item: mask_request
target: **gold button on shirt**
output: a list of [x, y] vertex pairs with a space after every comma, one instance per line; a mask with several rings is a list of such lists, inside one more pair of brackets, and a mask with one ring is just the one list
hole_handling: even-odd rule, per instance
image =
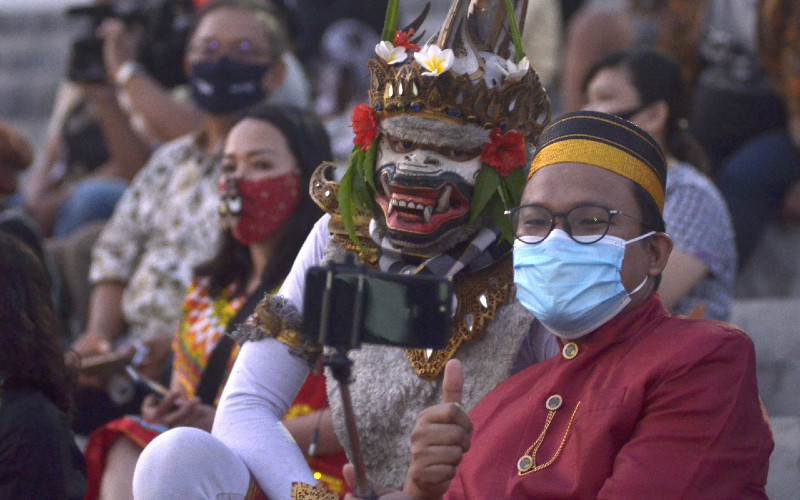
[[574, 358], [578, 355], [579, 349], [577, 344], [571, 342], [564, 345], [562, 351], [562, 355], [565, 359], [570, 360]]

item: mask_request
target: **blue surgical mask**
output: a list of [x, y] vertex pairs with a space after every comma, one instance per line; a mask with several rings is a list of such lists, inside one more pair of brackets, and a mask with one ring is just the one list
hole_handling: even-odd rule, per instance
[[534, 245], [517, 242], [513, 251], [514, 271], [514, 280], [517, 287], [517, 299], [549, 330], [559, 337], [567, 340], [578, 338], [597, 329], [618, 314], [631, 300], [631, 296], [640, 290], [647, 281], [647, 277], [629, 294], [622, 284], [620, 272], [622, 267], [626, 245], [653, 235], [653, 231], [627, 241], [617, 237], [607, 235], [597, 242], [589, 245], [580, 244], [571, 239], [564, 231], [556, 229], [543, 241]]
[[213, 61], [202, 62], [192, 65], [189, 76], [189, 81], [194, 102], [202, 109], [212, 114], [227, 114], [240, 111], [263, 100], [266, 96], [262, 82], [264, 76], [271, 66], [267, 64], [247, 64], [237, 62], [224, 56]]

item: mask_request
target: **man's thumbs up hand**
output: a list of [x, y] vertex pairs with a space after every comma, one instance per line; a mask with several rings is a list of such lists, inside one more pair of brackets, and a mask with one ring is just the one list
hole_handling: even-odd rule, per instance
[[443, 386], [442, 390], [443, 394], [443, 403], [454, 403], [461, 406], [462, 400], [463, 384], [464, 380], [463, 375], [463, 368], [459, 359], [452, 359], [447, 362], [444, 371]]
[[460, 360], [453, 359], [447, 362], [444, 373], [442, 404], [425, 409], [420, 414], [411, 437], [411, 461], [403, 492], [417, 500], [439, 498], [447, 491], [464, 453], [468, 451], [473, 428], [470, 419], [461, 407], [463, 383], [463, 370]]

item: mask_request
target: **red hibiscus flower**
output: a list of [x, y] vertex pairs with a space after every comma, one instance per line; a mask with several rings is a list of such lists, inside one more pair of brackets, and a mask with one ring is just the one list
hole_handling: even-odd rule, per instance
[[510, 131], [503, 135], [498, 127], [490, 133], [490, 142], [486, 144], [480, 158], [482, 162], [493, 167], [502, 177], [507, 177], [514, 169], [523, 165], [526, 160], [526, 153], [525, 146], [522, 134], [516, 131]]
[[408, 50], [412, 50], [417, 51], [421, 50], [419, 46], [410, 42], [410, 38], [415, 32], [414, 28], [410, 28], [408, 33], [403, 32], [405, 31], [398, 30], [395, 32], [394, 47], [402, 47]]
[[378, 136], [378, 128], [377, 119], [375, 114], [370, 106], [366, 104], [360, 104], [354, 108], [351, 116], [352, 126], [355, 133], [354, 144], [360, 146], [363, 151], [368, 150], [372, 142]]

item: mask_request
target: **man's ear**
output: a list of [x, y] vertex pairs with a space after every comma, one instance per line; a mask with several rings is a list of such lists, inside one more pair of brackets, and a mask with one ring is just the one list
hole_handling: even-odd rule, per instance
[[286, 66], [282, 56], [275, 61], [270, 69], [265, 74], [262, 80], [262, 86], [268, 96], [278, 90], [283, 84], [286, 74]]
[[653, 277], [658, 276], [666, 266], [673, 247], [673, 241], [666, 233], [658, 232], [648, 238], [648, 245], [649, 261], [648, 274]]

